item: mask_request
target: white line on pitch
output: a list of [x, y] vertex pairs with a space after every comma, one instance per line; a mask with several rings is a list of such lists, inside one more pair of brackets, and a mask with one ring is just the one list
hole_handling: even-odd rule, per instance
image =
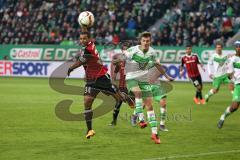
[[143, 159], [146, 160], [165, 160], [165, 159], [167, 160], [172, 159], [187, 158], [198, 157], [212, 155], [221, 154], [236, 153], [240, 153], [240, 150], [232, 150], [228, 151], [214, 152], [199, 153], [195, 154], [181, 155], [172, 156], [164, 157], [155, 158], [147, 159]]

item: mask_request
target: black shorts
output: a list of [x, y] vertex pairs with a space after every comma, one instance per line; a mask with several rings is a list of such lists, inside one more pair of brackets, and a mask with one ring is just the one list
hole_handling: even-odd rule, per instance
[[198, 85], [202, 86], [202, 79], [200, 75], [199, 76], [190, 78], [191, 81], [195, 87], [200, 86]]
[[102, 92], [108, 95], [117, 93], [118, 89], [116, 86], [111, 83], [111, 80], [109, 74], [107, 74], [105, 75], [100, 77], [95, 80], [90, 82], [88, 81], [85, 86], [85, 88], [84, 95], [88, 95], [94, 97], [96, 97], [99, 92]]

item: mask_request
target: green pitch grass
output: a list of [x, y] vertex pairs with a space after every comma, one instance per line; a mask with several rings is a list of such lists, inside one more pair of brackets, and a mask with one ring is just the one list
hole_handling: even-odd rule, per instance
[[[191, 160], [210, 159], [212, 160], [239, 159], [240, 153], [240, 111], [236, 112], [227, 119], [223, 128], [219, 130], [216, 125], [221, 114], [231, 102], [231, 95], [226, 86], [222, 86], [220, 92], [212, 98], [208, 104], [204, 105], [195, 105], [192, 100], [195, 93], [193, 86], [189, 83], [181, 83], [173, 82], [174, 89], [168, 96], [168, 117], [167, 126], [169, 132], [160, 133], [162, 144], [158, 145], [154, 144], [150, 139], [150, 128], [141, 129], [130, 125], [129, 117], [133, 110], [124, 105], [121, 110], [118, 125], [114, 127], [107, 126], [111, 122], [112, 112], [94, 120], [93, 126], [96, 132], [96, 136], [89, 140], [85, 139], [86, 128], [84, 122], [69, 122], [63, 121], [57, 118], [54, 111], [57, 103], [63, 99], [70, 98], [74, 100], [71, 110], [74, 113], [80, 113], [83, 109], [82, 97], [78, 96], [64, 95], [51, 90], [48, 84], [48, 79], [12, 78], [1, 78], [0, 79], [0, 160], [69, 160], [86, 159], [90, 160], [97, 159], [119, 159], [123, 160], [128, 159], [178, 159]], [[67, 83], [78, 85], [83, 85], [84, 82], [80, 80], [67, 80]], [[204, 94], [211, 88], [210, 84], [204, 84]], [[159, 108], [155, 102], [154, 107], [158, 115], [159, 113]]]

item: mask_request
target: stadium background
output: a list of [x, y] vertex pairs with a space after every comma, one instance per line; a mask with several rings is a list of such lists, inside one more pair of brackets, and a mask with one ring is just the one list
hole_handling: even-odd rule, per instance
[[[127, 154], [121, 156], [125, 159], [142, 158], [146, 159], [155, 157], [162, 158], [174, 155], [194, 155], [184, 159], [225, 159], [237, 159], [240, 152], [234, 147], [239, 145], [239, 116], [235, 115], [229, 120], [227, 130], [219, 132], [216, 128], [216, 123], [220, 114], [231, 101], [231, 96], [225, 85], [213, 101], [205, 106], [197, 106], [193, 104], [192, 99], [194, 91], [190, 83], [184, 83], [189, 81], [185, 72], [183, 79], [179, 77], [178, 69], [181, 57], [184, 53], [184, 46], [190, 42], [194, 46], [193, 51], [197, 53], [204, 64], [208, 61], [209, 54], [214, 53], [214, 44], [218, 41], [224, 42], [224, 54], [234, 54], [233, 41], [240, 39], [240, 0], [174, 0], [170, 1], [158, 0], [154, 1], [148, 0], [122, 0], [118, 1], [76, 0], [47, 1], [33, 0], [0, 0], [0, 110], [1, 130], [0, 159], [62, 159], [100, 159], [104, 159], [110, 155], [114, 159], [121, 159], [117, 149], [118, 148]], [[170, 132], [162, 136], [166, 144], [157, 148], [145, 139], [149, 138], [147, 132], [133, 128], [129, 124], [128, 117], [132, 111], [124, 107], [120, 116], [119, 126], [115, 129], [108, 129], [107, 124], [111, 119], [111, 113], [94, 121], [99, 135], [90, 142], [82, 139], [84, 133], [79, 134], [82, 130], [84, 124], [82, 122], [80, 128], [78, 122], [63, 122], [54, 115], [55, 104], [62, 98], [66, 96], [52, 91], [49, 86], [47, 77], [60, 65], [77, 53], [79, 47], [78, 42], [80, 28], [76, 20], [79, 13], [84, 10], [89, 10], [95, 14], [95, 25], [90, 31], [105, 64], [109, 68], [112, 55], [120, 52], [119, 45], [126, 41], [136, 43], [139, 33], [146, 30], [152, 31], [153, 37], [153, 45], [156, 50], [161, 62], [166, 66], [168, 73], [179, 81], [186, 81], [182, 83], [178, 82], [173, 83], [174, 88], [169, 97], [169, 124]], [[84, 78], [84, 73], [82, 68], [73, 72], [72, 78]], [[67, 82], [77, 85], [84, 85], [83, 81], [76, 79], [72, 80], [68, 79]], [[73, 105], [73, 112], [82, 112], [82, 106], [77, 103]], [[201, 71], [205, 82], [210, 82], [207, 72]], [[211, 88], [211, 83], [205, 83], [204, 88], [204, 92]], [[63, 150], [66, 145], [69, 150], [62, 153], [56, 150]], [[81, 97], [69, 97], [77, 101], [82, 101]], [[176, 115], [181, 115], [180, 122], [174, 119]], [[142, 153], [138, 153], [141, 145], [145, 145]], [[133, 137], [133, 143], [126, 140]], [[126, 152], [127, 145], [132, 147]], [[94, 147], [96, 155], [90, 149]], [[118, 135], [116, 139], [112, 134]], [[41, 80], [35, 77], [43, 77]], [[29, 149], [28, 153], [23, 150]], [[155, 108], [159, 110], [156, 103]]]

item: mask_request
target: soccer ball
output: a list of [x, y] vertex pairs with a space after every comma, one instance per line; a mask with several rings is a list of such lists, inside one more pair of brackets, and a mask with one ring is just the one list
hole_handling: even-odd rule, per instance
[[84, 11], [80, 13], [78, 18], [78, 22], [81, 27], [85, 27], [89, 28], [89, 27], [93, 26], [94, 22], [94, 17], [93, 13], [92, 13], [89, 11]]

